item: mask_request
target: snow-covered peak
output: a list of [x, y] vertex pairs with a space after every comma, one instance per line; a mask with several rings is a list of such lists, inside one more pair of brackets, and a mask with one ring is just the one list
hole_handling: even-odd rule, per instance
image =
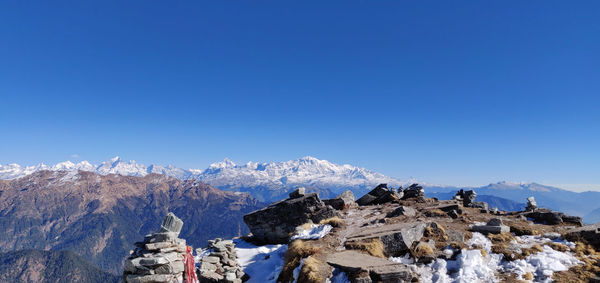
[[128, 162], [123, 161], [118, 155], [107, 162], [102, 162], [102, 164], [96, 168], [95, 172], [104, 175], [111, 174], [115, 174], [131, 176], [145, 176], [147, 173], [147, 169], [144, 165], [136, 163], [136, 161], [132, 160]]
[[151, 173], [162, 174], [181, 179], [195, 179], [225, 189], [261, 187], [275, 190], [297, 186], [310, 186], [336, 190], [357, 189], [369, 189], [380, 183], [387, 183], [392, 186], [406, 185], [406, 183], [366, 169], [346, 164], [339, 165], [326, 160], [321, 160], [311, 156], [306, 156], [298, 159], [281, 162], [271, 162], [267, 163], [249, 162], [239, 165], [227, 158], [220, 162], [214, 163], [204, 170], [192, 169], [186, 170], [171, 165], [167, 166], [154, 165], [146, 166], [135, 161], [126, 161], [117, 156], [96, 166], [86, 161], [80, 162], [76, 164], [70, 161], [61, 162], [52, 166], [42, 165], [23, 167], [16, 164], [0, 165], [0, 179], [12, 179], [24, 176], [40, 170], [67, 171], [81, 170], [94, 172], [101, 175], [114, 174], [133, 176], [144, 176]]
[[224, 160], [220, 162], [212, 163], [209, 167], [209, 169], [217, 169], [232, 168], [236, 167], [236, 165], [233, 161], [228, 158], [225, 158]]
[[309, 156], [294, 160], [279, 162], [260, 163], [254, 162], [249, 162], [243, 165], [237, 165], [229, 160], [213, 164], [206, 170], [192, 175], [192, 177], [218, 187], [236, 188], [247, 187], [269, 187], [273, 188], [299, 185], [331, 188], [354, 187], [371, 187], [380, 183], [388, 183], [395, 186], [405, 184], [400, 181], [366, 169], [348, 165], [340, 165], [324, 160]]

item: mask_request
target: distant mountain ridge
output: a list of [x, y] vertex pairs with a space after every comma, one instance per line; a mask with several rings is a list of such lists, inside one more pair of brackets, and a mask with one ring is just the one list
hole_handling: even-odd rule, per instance
[[[127, 176], [145, 176], [152, 173], [166, 175], [182, 180], [194, 179], [224, 190], [250, 193], [256, 199], [263, 202], [272, 202], [286, 197], [289, 192], [299, 187], [305, 187], [310, 191], [318, 191], [322, 198], [332, 197], [346, 190], [351, 190], [357, 195], [362, 195], [381, 182], [396, 187], [418, 181], [412, 180], [403, 181], [366, 169], [346, 164], [341, 165], [307, 156], [295, 160], [265, 163], [251, 162], [239, 165], [228, 159], [212, 164], [207, 169], [183, 169], [171, 165], [167, 166], [155, 165], [146, 166], [133, 161], [124, 161], [118, 156], [98, 165], [94, 165], [86, 161], [75, 163], [68, 161], [49, 166], [44, 164], [23, 167], [16, 164], [0, 165], [0, 179], [13, 179], [28, 175], [41, 170], [62, 171], [88, 171], [102, 175], [115, 174]], [[446, 193], [455, 192], [460, 189], [475, 189], [478, 194], [499, 197], [513, 202], [502, 201], [508, 208], [523, 203], [528, 196], [535, 196], [539, 205], [579, 216], [585, 216], [600, 207], [594, 200], [600, 199], [600, 192], [588, 192], [578, 193], [535, 183], [522, 183], [500, 182], [478, 187], [462, 187], [427, 184], [419, 181], [426, 189], [426, 193]], [[598, 219], [591, 214], [589, 219]]]
[[166, 166], [154, 165], [146, 166], [133, 161], [124, 161], [118, 156], [98, 165], [94, 165], [86, 161], [75, 163], [67, 161], [50, 166], [43, 164], [23, 167], [17, 164], [0, 165], [0, 179], [16, 179], [42, 170], [59, 171], [89, 171], [101, 175], [116, 174], [126, 176], [145, 176], [152, 173], [161, 174], [183, 180], [194, 179], [222, 189], [233, 191], [252, 192], [255, 197], [262, 201], [271, 201], [278, 200], [289, 191], [301, 186], [317, 191], [324, 197], [328, 197], [348, 189], [358, 192], [365, 191], [381, 183], [387, 183], [393, 186], [405, 185], [408, 183], [362, 168], [346, 164], [340, 165], [327, 161], [308, 156], [289, 161], [264, 163], [250, 162], [239, 166], [229, 159], [211, 164], [206, 170], [192, 169], [183, 169], [173, 166]]

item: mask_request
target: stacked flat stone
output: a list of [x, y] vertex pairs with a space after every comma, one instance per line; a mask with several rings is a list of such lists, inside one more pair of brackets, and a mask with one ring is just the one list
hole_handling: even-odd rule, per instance
[[475, 200], [477, 196], [477, 194], [475, 191], [471, 190], [467, 191], [465, 191], [463, 195], [463, 206], [468, 207], [473, 207], [474, 205]]
[[223, 283], [241, 283], [245, 273], [240, 268], [237, 263], [237, 257], [235, 249], [235, 244], [230, 240], [223, 240], [218, 238], [213, 240], [208, 240], [210, 253], [201, 259], [198, 270], [198, 275], [200, 282]]
[[165, 218], [162, 224], [159, 232], [145, 236], [144, 241], [135, 243], [136, 248], [126, 262], [123, 277], [124, 282], [131, 283], [166, 282], [171, 283], [179, 283], [183, 282], [184, 276], [184, 258], [186, 251], [186, 240], [178, 238], [183, 222], [170, 212]]

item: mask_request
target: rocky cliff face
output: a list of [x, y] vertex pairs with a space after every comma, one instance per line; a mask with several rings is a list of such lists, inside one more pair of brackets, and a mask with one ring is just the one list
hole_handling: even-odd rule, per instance
[[231, 237], [249, 232], [242, 221], [242, 216], [260, 207], [258, 202], [246, 194], [221, 191], [203, 183], [191, 181], [183, 181], [163, 175], [152, 174], [142, 177], [112, 175], [101, 175], [89, 172], [63, 172], [40, 171], [22, 178], [8, 181], [0, 181], [0, 252], [5, 252], [26, 249], [59, 250], [71, 250], [97, 266], [116, 274], [121, 272], [124, 261], [131, 248], [131, 244], [151, 231], [157, 230], [161, 221], [168, 211], [175, 212], [186, 224], [180, 235], [194, 246], [202, 246], [209, 239], [219, 236]]

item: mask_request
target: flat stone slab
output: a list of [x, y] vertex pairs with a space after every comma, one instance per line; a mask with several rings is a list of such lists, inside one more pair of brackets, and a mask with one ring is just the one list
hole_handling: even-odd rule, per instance
[[382, 258], [376, 257], [353, 251], [347, 251], [349, 250], [331, 254], [327, 259], [327, 263], [332, 266], [340, 269], [346, 272], [353, 273], [361, 271], [366, 271], [375, 275], [381, 282], [410, 282], [413, 277], [410, 268], [403, 264], [390, 261]]
[[379, 238], [384, 245], [387, 254], [391, 256], [399, 256], [410, 248], [414, 241], [419, 241], [422, 237], [426, 224], [422, 222], [410, 222], [406, 223], [399, 223], [363, 229], [347, 237], [347, 241], [360, 241], [375, 238]]
[[405, 267], [403, 264], [390, 261], [386, 259], [381, 258], [368, 255], [354, 251], [347, 250], [345, 251], [339, 252], [332, 254], [327, 257], [327, 263], [333, 266], [344, 270], [353, 272], [363, 270], [370, 270], [375, 267], [388, 266], [393, 266], [400, 265]]
[[510, 227], [503, 225], [495, 226], [481, 225], [477, 225], [472, 227], [473, 232], [478, 232], [486, 234], [489, 233], [495, 234], [506, 233], [510, 232]]

